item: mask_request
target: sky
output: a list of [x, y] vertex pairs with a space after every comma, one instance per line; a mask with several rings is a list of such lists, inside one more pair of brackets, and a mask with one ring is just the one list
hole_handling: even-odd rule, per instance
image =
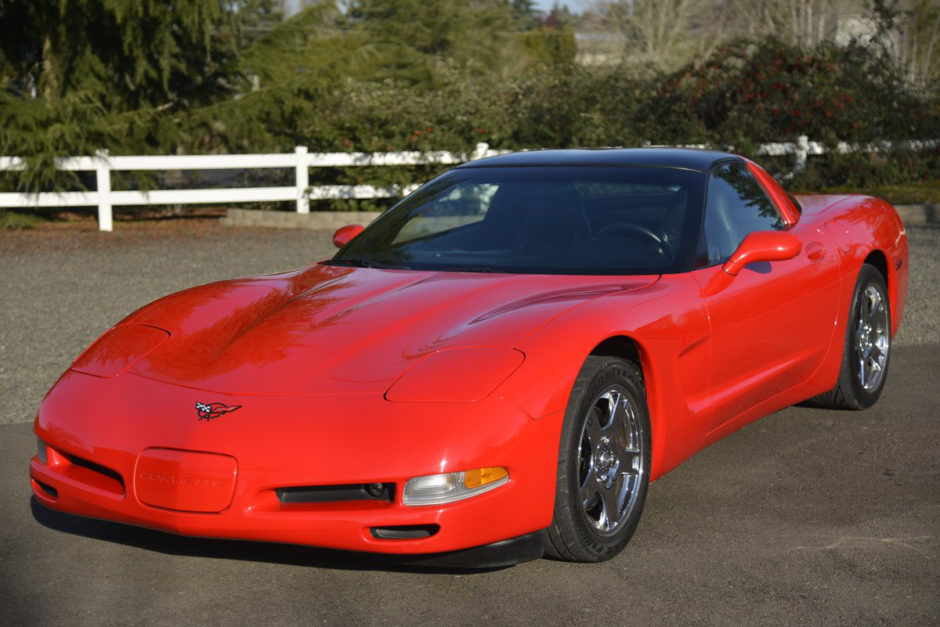
[[[567, 6], [573, 12], [580, 12], [588, 2], [588, 0], [561, 0], [556, 3], [562, 6]], [[535, 0], [534, 3], [539, 10], [546, 11], [551, 9], [556, 0]]]

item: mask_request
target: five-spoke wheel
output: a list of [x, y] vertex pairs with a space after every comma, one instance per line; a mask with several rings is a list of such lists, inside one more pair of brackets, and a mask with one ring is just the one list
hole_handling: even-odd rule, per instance
[[585, 417], [580, 440], [578, 467], [579, 498], [585, 519], [601, 536], [614, 535], [629, 515], [631, 508], [636, 504], [639, 486], [644, 480], [643, 455], [640, 426], [636, 408], [621, 385], [613, 384], [596, 399]]
[[847, 328], [841, 369], [836, 386], [831, 390], [810, 400], [810, 404], [840, 409], [863, 409], [871, 406], [878, 400], [885, 383], [889, 364], [891, 337], [891, 317], [886, 285], [884, 278], [878, 269], [866, 262], [860, 270], [853, 295]]
[[888, 307], [882, 291], [875, 284], [869, 284], [859, 297], [855, 334], [855, 348], [857, 356], [857, 370], [858, 382], [863, 389], [870, 392], [878, 388], [885, 372], [890, 345], [890, 335], [888, 325]]
[[548, 556], [573, 561], [600, 561], [611, 558], [621, 550], [634, 532], [641, 513], [649, 481], [651, 444], [649, 420], [642, 374], [635, 364], [616, 357], [590, 356], [575, 381], [563, 426], [560, 447], [554, 519], [546, 534], [545, 546]]

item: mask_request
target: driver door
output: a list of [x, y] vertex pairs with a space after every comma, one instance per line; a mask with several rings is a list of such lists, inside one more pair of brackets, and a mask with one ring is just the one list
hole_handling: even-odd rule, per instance
[[[806, 381], [821, 364], [832, 339], [838, 302], [838, 266], [835, 251], [825, 251], [820, 234], [814, 227], [786, 226], [778, 210], [744, 162], [727, 162], [714, 168], [709, 176], [700, 267], [693, 275], [701, 289], [711, 328], [711, 363], [708, 376], [708, 387], [713, 409], [712, 430], [763, 401]], [[748, 264], [736, 277], [731, 277], [721, 268], [747, 234], [755, 231], [779, 230], [789, 228], [802, 242], [802, 251], [793, 259]]]

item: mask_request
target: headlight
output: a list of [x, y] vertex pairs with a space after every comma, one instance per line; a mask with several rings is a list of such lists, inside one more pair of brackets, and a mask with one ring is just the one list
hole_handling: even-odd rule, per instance
[[524, 362], [524, 353], [514, 349], [498, 347], [461, 347], [440, 350], [421, 359], [397, 379], [386, 392], [385, 397], [389, 402], [475, 402], [489, 395], [515, 371]]
[[141, 324], [125, 324], [113, 328], [100, 337], [96, 342], [78, 357], [72, 365], [72, 370], [100, 377], [110, 377], [115, 376], [129, 369], [168, 339], [170, 335], [168, 331], [153, 326]]
[[508, 470], [502, 467], [489, 467], [457, 472], [424, 476], [411, 479], [406, 483], [403, 492], [403, 504], [411, 506], [432, 505], [443, 504], [461, 500], [487, 492], [505, 484], [510, 480]]

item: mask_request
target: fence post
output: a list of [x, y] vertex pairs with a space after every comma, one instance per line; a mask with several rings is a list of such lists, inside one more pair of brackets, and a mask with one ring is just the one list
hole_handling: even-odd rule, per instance
[[109, 154], [107, 150], [100, 150], [96, 152], [96, 169], [99, 231], [113, 232], [113, 225], [112, 206], [110, 196], [111, 184]]
[[794, 173], [802, 172], [806, 170], [809, 151], [809, 143], [807, 135], [799, 135], [795, 147], [795, 154]]
[[473, 152], [470, 158], [472, 160], [476, 160], [485, 157], [489, 149], [489, 144], [481, 142], [476, 144], [475, 150]]
[[308, 195], [309, 179], [309, 167], [308, 150], [306, 146], [295, 146], [296, 163], [295, 166], [297, 194], [296, 207], [297, 213], [304, 214], [309, 213], [309, 199]]

